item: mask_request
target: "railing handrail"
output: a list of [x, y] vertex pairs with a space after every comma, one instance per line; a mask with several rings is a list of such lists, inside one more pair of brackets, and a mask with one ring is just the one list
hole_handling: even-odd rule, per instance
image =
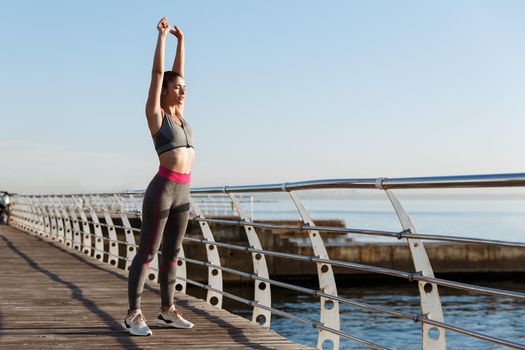
[[[496, 187], [518, 187], [525, 186], [525, 173], [498, 173], [492, 174], [455, 175], [447, 176], [419, 177], [410, 177], [390, 178], [386, 177], [370, 178], [351, 178], [319, 179], [291, 182], [263, 184], [202, 187], [192, 188], [191, 193], [228, 193], [251, 192], [272, 192], [296, 190], [337, 188], [351, 188], [358, 189], [375, 188], [379, 185], [386, 189], [406, 189], [415, 188], [419, 189], [444, 188], [473, 188]], [[27, 194], [9, 193], [12, 195], [24, 195], [31, 196], [35, 198], [53, 196], [114, 196], [115, 194], [122, 195], [142, 195], [145, 189], [124, 191], [91, 193], [93, 192], [79, 193], [45, 194]]]
[[275, 192], [282, 191], [339, 188], [368, 189], [381, 187], [383, 189], [408, 189], [415, 188], [422, 189], [439, 188], [508, 187], [525, 186], [525, 173], [509, 173], [507, 174], [469, 175], [443, 176], [431, 177], [383, 178], [355, 178], [327, 179], [280, 183], [255, 185], [225, 186], [192, 188], [192, 193], [231, 193], [254, 192]]

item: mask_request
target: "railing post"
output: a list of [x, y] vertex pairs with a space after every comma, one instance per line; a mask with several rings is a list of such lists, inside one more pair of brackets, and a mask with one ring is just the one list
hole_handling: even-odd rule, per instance
[[44, 226], [44, 231], [43, 235], [44, 237], [49, 239], [50, 238], [52, 233], [51, 228], [52, 222], [51, 224], [51, 219], [50, 215], [46, 201], [42, 198], [41, 197], [42, 201], [41, 210], [43, 214]]
[[84, 206], [87, 206], [91, 219], [94, 228], [95, 238], [95, 248], [94, 257], [98, 260], [103, 262], [104, 254], [104, 247], [103, 236], [100, 223], [98, 217], [98, 215], [94, 209], [91, 202], [91, 198], [88, 198], [87, 202], [84, 197]]
[[58, 241], [58, 226], [56, 214], [54, 210], [54, 205], [50, 197], [48, 197], [47, 199], [46, 197], [47, 203], [46, 208], [48, 213], [49, 219], [50, 217], [51, 230], [50, 239], [54, 241]]
[[38, 235], [38, 216], [35, 205], [34, 204], [31, 198], [31, 196], [26, 196], [26, 197], [28, 204], [28, 209], [29, 213], [28, 216], [29, 222], [28, 227], [29, 225], [29, 231], [34, 235]]
[[82, 236], [81, 238], [82, 233], [80, 227], [78, 217], [76, 214], [75, 209], [77, 201], [77, 199], [73, 196], [70, 197], [71, 203], [66, 209], [69, 213], [69, 215], [72, 221], [73, 239], [73, 249], [80, 251], [83, 249], [81, 249], [82, 241]]
[[123, 202], [122, 198], [118, 198], [121, 205], [120, 212], [120, 217], [124, 228], [126, 243], [126, 254], [125, 271], [129, 271], [132, 261], [136, 254], [136, 246], [134, 234], [131, 224], [126, 213], [122, 210], [123, 206]]
[[64, 224], [63, 220], [62, 215], [59, 208], [59, 200], [57, 196], [51, 196], [50, 201], [54, 204], [52, 204], [56, 225], [57, 241], [60, 243], [64, 244], [65, 236]]
[[54, 237], [52, 237], [52, 239], [58, 242], [64, 241], [63, 240], [63, 230], [61, 230], [61, 226], [59, 225], [60, 221], [59, 215], [56, 204], [56, 200], [54, 196], [49, 196], [48, 200], [50, 204], [50, 211], [52, 214], [52, 227], [54, 230]]
[[[258, 303], [264, 306], [271, 307], [271, 285], [262, 281], [255, 280], [254, 291], [254, 300]], [[269, 274], [267, 265], [265, 255], [258, 253], [252, 253], [253, 273], [259, 277], [269, 279]], [[271, 311], [254, 306], [252, 314], [252, 322], [257, 323], [269, 329], [271, 320]], [[244, 230], [250, 246], [258, 250], [262, 250], [262, 246], [254, 227], [250, 225], [243, 225]], [[246, 214], [242, 206], [232, 193], [228, 193], [231, 199], [233, 206], [239, 214], [242, 221], [251, 222], [251, 220]]]
[[[208, 284], [213, 288], [220, 291], [223, 291], [222, 274], [222, 270], [210, 267], [208, 267]], [[218, 266], [221, 266], [218, 250], [216, 245], [206, 244], [206, 251], [208, 263]], [[223, 297], [222, 294], [208, 289], [207, 296], [207, 302], [216, 307], [222, 308], [222, 301]], [[214, 236], [207, 222], [198, 222], [203, 236], [206, 240], [214, 242]], [[193, 199], [190, 198], [191, 206], [197, 217], [205, 218], [201, 212]]]
[[[337, 330], [340, 330], [339, 302], [322, 297], [320, 297], [320, 320], [324, 325]], [[320, 290], [327, 294], [337, 296], [337, 289], [333, 270], [331, 264], [316, 263], [319, 282]], [[340, 343], [340, 336], [336, 334], [320, 329], [318, 337], [317, 348], [322, 350], [326, 347], [330, 348], [330, 342], [332, 345], [331, 349], [335, 350], [339, 349]], [[313, 250], [315, 256], [324, 259], [329, 259], [325, 245], [318, 230], [307, 230]], [[294, 191], [288, 191], [305, 225], [316, 226], [308, 212]]]
[[19, 211], [19, 223], [22, 230], [27, 232], [27, 201], [25, 200], [21, 203]]
[[59, 205], [59, 209], [61, 213], [61, 215], [64, 221], [65, 233], [65, 243], [66, 247], [71, 248], [72, 248], [73, 242], [72, 243], [73, 236], [72, 231], [71, 220], [68, 212], [66, 208], [65, 201], [66, 199], [63, 195], [61, 199], [57, 198]]
[[21, 199], [19, 196], [18, 200], [14, 200], [11, 204], [11, 214], [9, 220], [10, 221], [10, 225], [12, 225], [16, 227], [21, 230], [23, 230], [23, 217], [22, 208], [19, 208], [22, 206]]
[[37, 215], [38, 222], [37, 227], [37, 234], [40, 236], [44, 236], [45, 232], [45, 228], [44, 213], [41, 206], [41, 200], [40, 198], [36, 199], [35, 197], [35, 208]]
[[80, 216], [82, 224], [82, 245], [81, 249], [84, 254], [91, 256], [92, 246], [91, 235], [91, 231], [87, 217], [85, 213], [84, 204], [85, 201], [84, 198], [78, 198], [74, 197], [78, 207], [78, 212]]
[[107, 206], [101, 198], [97, 196], [98, 199], [101, 204], [101, 207], [103, 211], [104, 217], [106, 224], [106, 228], [108, 233], [108, 237], [110, 240], [108, 246], [109, 246], [108, 261], [110, 265], [114, 266], [118, 266], [119, 252], [119, 248], [117, 242], [117, 237], [114, 224], [110, 215], [108, 211]]
[[34, 234], [34, 213], [33, 206], [29, 195], [25, 197], [26, 201], [26, 216], [25, 216], [27, 232]]
[[[421, 311], [424, 316], [435, 321], [444, 322], [444, 319], [437, 284], [419, 281], [418, 286], [420, 295]], [[445, 328], [427, 324], [422, 320], [422, 350], [446, 350], [446, 345]], [[407, 238], [408, 243], [416, 272], [428, 277], [434, 277], [433, 271], [425, 249], [421, 240]], [[382, 187], [382, 178], [375, 183], [377, 188], [385, 191], [393, 207], [404, 230], [408, 230], [413, 234], [417, 232], [408, 214], [392, 191]]]

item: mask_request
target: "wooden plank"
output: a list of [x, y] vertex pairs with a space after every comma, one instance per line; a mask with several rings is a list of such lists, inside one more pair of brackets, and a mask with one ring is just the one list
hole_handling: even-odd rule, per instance
[[197, 325], [189, 330], [163, 328], [155, 326], [153, 321], [159, 311], [160, 297], [159, 286], [147, 280], [142, 299], [142, 308], [153, 332], [152, 337], [134, 337], [123, 331], [120, 324], [127, 310], [127, 272], [97, 261], [56, 243], [14, 229], [0, 224], [0, 264], [2, 268], [0, 278], [0, 349], [40, 348], [69, 349], [75, 348], [104, 349], [114, 348], [137, 349], [149, 349], [170, 346], [186, 349], [313, 349], [292, 342], [272, 331], [260, 327], [241, 317], [216, 308], [199, 299], [176, 292], [177, 306], [186, 317]]

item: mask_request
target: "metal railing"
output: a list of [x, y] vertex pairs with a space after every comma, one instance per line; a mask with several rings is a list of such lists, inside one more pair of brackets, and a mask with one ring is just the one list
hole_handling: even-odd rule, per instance
[[[525, 248], [525, 243], [465, 237], [419, 233], [393, 190], [404, 189], [504, 187], [525, 187], [525, 173], [487, 175], [386, 179], [334, 179], [261, 185], [196, 188], [191, 190], [191, 219], [197, 223], [202, 233], [202, 238], [186, 236], [185, 241], [204, 245], [206, 249], [206, 262], [186, 257], [182, 248], [177, 264], [176, 290], [186, 292], [187, 283], [207, 290], [206, 301], [221, 309], [224, 296], [253, 307], [252, 322], [269, 327], [272, 314], [310, 325], [318, 330], [317, 348], [339, 349], [341, 336], [374, 349], [388, 349], [388, 344], [382, 345], [356, 337], [340, 328], [339, 303], [416, 322], [422, 325], [421, 349], [446, 349], [446, 330], [462, 334], [515, 349], [525, 349], [525, 345], [447, 323], [444, 318], [438, 286], [476, 293], [525, 301], [525, 293], [498, 289], [457, 282], [435, 277], [423, 243], [424, 240], [470, 243], [499, 246], [503, 249], [511, 247]], [[128, 269], [137, 249], [135, 233], [141, 231], [130, 224], [130, 217], [139, 217], [143, 191], [128, 193], [70, 194], [64, 195], [12, 195], [10, 224], [24, 231], [51, 239], [115, 266], [121, 261], [125, 262], [123, 268]], [[346, 189], [350, 188], [384, 190], [401, 224], [402, 231], [384, 231], [345, 227], [317, 226], [298, 196], [297, 191], [324, 189]], [[414, 282], [419, 290], [421, 313], [413, 314], [344, 297], [338, 296], [333, 267], [391, 276]], [[328, 255], [320, 232], [354, 233], [373, 236], [390, 237], [407, 242], [416, 272], [408, 272], [332, 259]], [[281, 225], [253, 222], [241, 203], [249, 194], [258, 192], [280, 192], [288, 194], [302, 220], [302, 225]], [[320, 288], [313, 289], [270, 279], [266, 257], [276, 257], [315, 264]], [[271, 286], [283, 287], [320, 298], [320, 321], [302, 318], [272, 307]], [[307, 233], [313, 250], [312, 256], [263, 249], [256, 231], [257, 228], [298, 230]], [[221, 265], [218, 248], [226, 248], [252, 254], [253, 274]], [[254, 301], [223, 291], [223, 272], [254, 281]], [[209, 223], [218, 223], [244, 229], [249, 246], [216, 241]], [[207, 283], [198, 282], [187, 276], [186, 263], [208, 268]], [[210, 218], [210, 209], [217, 203], [228, 203], [230, 218]], [[158, 255], [150, 264], [151, 272], [149, 279], [157, 281]], [[116, 230], [123, 233], [126, 241], [117, 239]], [[112, 220], [118, 216], [123, 224], [115, 225]]]

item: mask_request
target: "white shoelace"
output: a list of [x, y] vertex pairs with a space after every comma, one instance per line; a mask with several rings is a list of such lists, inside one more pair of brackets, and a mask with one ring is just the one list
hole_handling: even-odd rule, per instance
[[161, 309], [161, 312], [165, 314], [172, 313], [173, 313], [179, 317], [182, 317], [182, 315], [180, 311], [179, 311], [175, 308], [170, 308], [168, 311], [164, 312]]
[[130, 318], [130, 323], [134, 323], [137, 318], [138, 317], [137, 323], [138, 322], [143, 321], [145, 324], [146, 320], [143, 314], [141, 313], [137, 313]]

